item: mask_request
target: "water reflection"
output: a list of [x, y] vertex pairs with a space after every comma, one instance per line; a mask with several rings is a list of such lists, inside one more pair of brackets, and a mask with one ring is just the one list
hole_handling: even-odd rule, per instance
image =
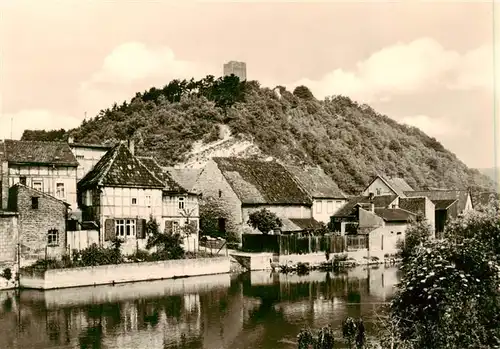
[[338, 326], [346, 316], [364, 317], [369, 332], [374, 330], [370, 321], [392, 295], [399, 276], [397, 269], [381, 267], [377, 269], [358, 268], [345, 275], [337, 275], [321, 272], [312, 272], [305, 276], [279, 274], [266, 272], [253, 272], [235, 276], [219, 275], [173, 280], [46, 291], [0, 292], [0, 324], [3, 334], [0, 338], [0, 348], [170, 348], [202, 348], [207, 349], [232, 348], [294, 348], [286, 341], [294, 341], [297, 333], [303, 326], [318, 327], [331, 323]]

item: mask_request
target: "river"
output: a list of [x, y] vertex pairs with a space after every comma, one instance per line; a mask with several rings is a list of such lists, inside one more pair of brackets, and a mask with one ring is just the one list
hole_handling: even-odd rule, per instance
[[302, 327], [318, 328], [330, 323], [338, 329], [345, 316], [363, 317], [369, 334], [375, 334], [374, 320], [378, 314], [383, 313], [399, 279], [399, 270], [381, 267], [375, 268], [358, 267], [340, 275], [315, 271], [303, 276], [265, 272], [254, 272], [237, 275], [216, 275], [149, 282], [43, 291], [0, 291], [0, 348], [39, 349], [71, 348], [120, 349], [130, 348], [165, 349], [181, 348], [226, 349], [292, 349], [298, 333]]

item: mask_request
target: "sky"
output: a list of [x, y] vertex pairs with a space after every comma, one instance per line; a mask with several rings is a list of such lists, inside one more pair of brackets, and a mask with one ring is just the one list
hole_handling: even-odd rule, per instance
[[499, 107], [500, 88], [495, 88], [500, 76], [500, 45], [494, 45], [500, 36], [500, 3], [494, 7], [491, 1], [441, 2], [418, 1], [384, 2], [373, 1], [355, 2], [312, 1], [308, 2], [264, 1], [231, 2], [185, 1], [0, 0], [0, 138], [20, 138], [24, 129], [55, 129], [77, 127], [86, 116], [91, 117], [116, 102], [120, 103], [153, 86], [161, 87], [174, 78], [198, 78], [209, 74], [221, 76], [223, 63], [232, 59], [247, 62], [247, 77], [269, 87], [283, 85], [290, 89], [301, 84], [308, 86], [317, 98], [340, 94], [370, 105], [377, 111], [403, 123], [415, 126], [437, 139], [470, 167], [489, 168], [495, 165], [495, 148], [500, 154], [500, 138], [495, 147], [494, 136], [500, 134], [500, 120], [494, 123]]

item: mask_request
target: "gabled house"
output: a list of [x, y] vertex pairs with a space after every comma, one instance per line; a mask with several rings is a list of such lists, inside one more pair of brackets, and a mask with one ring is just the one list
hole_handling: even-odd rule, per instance
[[145, 225], [150, 216], [161, 222], [162, 218], [162, 198], [165, 185], [162, 179], [155, 176], [133, 153], [123, 141], [108, 151], [85, 177], [78, 182], [78, 199], [84, 221], [92, 221], [100, 228], [99, 240], [101, 244], [112, 241], [115, 237], [126, 241], [123, 246], [124, 250], [130, 253], [139, 248], [144, 248], [146, 243]]
[[8, 202], [8, 189], [17, 183], [19, 183], [55, 197], [71, 205], [73, 209], [77, 207], [77, 192], [76, 188], [78, 163], [67, 142], [59, 142], [23, 141], [13, 140], [6, 140], [0, 143], [0, 158], [3, 158], [1, 176], [0, 180], [2, 188], [2, 202]]
[[413, 213], [419, 218], [424, 218], [433, 231], [435, 231], [435, 205], [428, 197], [424, 196], [416, 196], [414, 197], [399, 198], [399, 208], [400, 208]]
[[435, 233], [443, 233], [446, 222], [450, 219], [456, 218], [465, 212], [473, 209], [472, 200], [469, 190], [433, 190], [431, 191], [408, 191], [404, 193], [409, 197], [422, 197], [424, 196], [430, 199], [435, 205]]
[[176, 179], [180, 179], [184, 183], [188, 183], [191, 179], [191, 186], [189, 190], [180, 184], [175, 180], [170, 172], [164, 170], [153, 157], [148, 157], [138, 156], [137, 158], [158, 178], [164, 183], [162, 199], [162, 224], [165, 232], [186, 232], [181, 229], [186, 225], [191, 225], [191, 236], [184, 238], [184, 246], [185, 250], [196, 250], [198, 245], [199, 217], [199, 195], [193, 192], [192, 188], [194, 181], [188, 176], [192, 174], [189, 171], [187, 178], [182, 176], [183, 172], [176, 172]]
[[69, 204], [51, 195], [16, 182], [9, 190], [9, 210], [18, 213], [19, 242], [21, 249], [21, 256], [23, 261], [34, 261], [38, 259], [49, 257], [60, 257], [67, 252], [66, 239], [66, 222]]
[[193, 190], [202, 194], [204, 198], [211, 197], [215, 199], [224, 212], [224, 217], [219, 217], [219, 229], [235, 239], [240, 240], [242, 232], [252, 230], [246, 223], [251, 213], [261, 209], [266, 208], [281, 218], [312, 218], [312, 201], [310, 197], [293, 176], [284, 166], [275, 161], [266, 161], [228, 157], [213, 157], [206, 165], [200, 174]]
[[289, 165], [285, 167], [296, 179], [311, 198], [313, 203], [312, 210], [312, 215], [315, 220], [326, 224], [330, 221], [330, 217], [336, 212], [348, 201], [346, 195], [341, 191], [336, 183], [319, 167], [307, 167], [289, 166]]
[[379, 175], [374, 178], [363, 192], [362, 195], [367, 196], [371, 194], [376, 196], [383, 195], [397, 195], [400, 197], [406, 197], [405, 192], [413, 191], [413, 188], [402, 178], [387, 177]]

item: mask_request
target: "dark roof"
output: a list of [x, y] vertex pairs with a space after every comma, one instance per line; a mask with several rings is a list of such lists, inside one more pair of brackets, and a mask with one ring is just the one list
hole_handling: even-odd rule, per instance
[[436, 201], [447, 200], [458, 200], [458, 208], [461, 213], [465, 208], [469, 192], [466, 190], [430, 190], [428, 191], [411, 191], [405, 192], [406, 195], [411, 197], [418, 196], [425, 196], [429, 198], [436, 206]]
[[435, 200], [434, 202], [435, 206], [435, 210], [444, 210], [446, 209], [454, 203], [457, 202], [457, 199], [453, 200], [453, 199], [449, 200]]
[[482, 193], [476, 193], [472, 194], [473, 205], [474, 207], [479, 206], [485, 206], [489, 205], [490, 201], [493, 200], [500, 200], [500, 194], [495, 192], [484, 192]]
[[102, 149], [107, 150], [105, 149], [110, 149], [114, 146], [111, 144], [102, 144], [82, 143], [68, 143], [71, 149], [72, 148], [85, 148]]
[[52, 142], [32, 141], [4, 140], [4, 156], [10, 164], [38, 164], [62, 166], [77, 167], [78, 163], [67, 142]]
[[[356, 196], [354, 197], [350, 197], [348, 202], [339, 210], [332, 216], [339, 217], [344, 217], [352, 215], [354, 209], [356, 205], [361, 204], [370, 204], [370, 200], [369, 196]], [[375, 208], [386, 208], [399, 196], [395, 195], [381, 195], [379, 196], [374, 196], [373, 201]]]
[[162, 167], [164, 171], [167, 171], [171, 175], [174, 180], [189, 191], [193, 189], [200, 174], [202, 169], [181, 168], [183, 169], [168, 167]]
[[383, 219], [385, 220], [383, 221], [392, 222], [407, 222], [412, 220], [416, 218], [416, 214], [413, 213], [405, 210], [396, 208], [394, 209], [386, 209], [376, 208], [374, 213]]
[[314, 198], [346, 198], [346, 195], [341, 191], [336, 183], [319, 167], [306, 167], [304, 168], [296, 166], [285, 166], [289, 172], [291, 172], [309, 195]]
[[171, 192], [184, 193], [188, 191], [184, 188], [172, 178], [172, 176], [161, 167], [153, 157], [135, 156], [140, 160], [142, 164], [146, 166], [150, 172], [151, 172], [165, 184], [164, 191]]
[[420, 214], [425, 214], [426, 197], [410, 197], [406, 198], [399, 198], [399, 208], [403, 209], [410, 212], [417, 214], [422, 213]]
[[122, 187], [157, 188], [164, 189], [164, 184], [161, 179], [157, 178], [140, 160], [133, 155], [124, 143], [119, 143], [106, 153], [99, 161], [90, 172], [81, 179], [78, 184], [79, 188], [91, 187], [97, 185], [101, 186]]
[[215, 157], [213, 159], [231, 187], [243, 204], [292, 204], [311, 205], [312, 203], [309, 196], [292, 175], [286, 168], [275, 161], [265, 161], [245, 159], [230, 157], [225, 158]]
[[298, 226], [302, 229], [304, 230], [319, 229], [323, 227], [320, 223], [313, 218], [289, 218], [294, 224]]

